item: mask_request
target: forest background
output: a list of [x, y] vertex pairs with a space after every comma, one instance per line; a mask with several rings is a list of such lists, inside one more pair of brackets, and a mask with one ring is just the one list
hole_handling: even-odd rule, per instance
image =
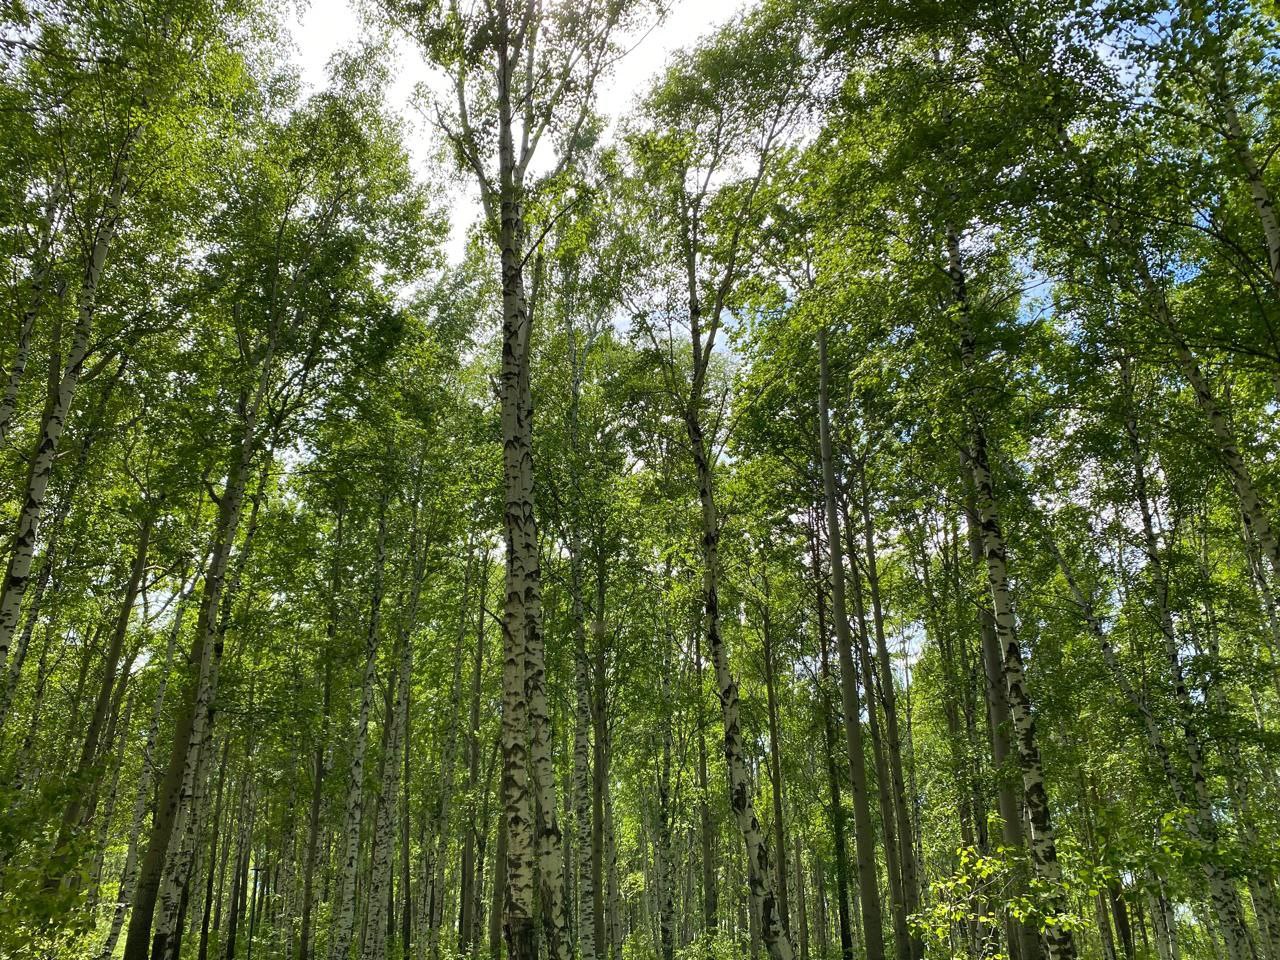
[[0, 956], [110, 960], [597, 958], [1280, 960], [1280, 460], [1280, 214], [1276, 213], [1280, 33], [1275, 4], [1240, 0], [838, 0], [700, 4], [637, 0], [388, 0], [279, 9], [255, 0], [6, 0], [0, 30], [0, 276], [5, 288], [0, 353]]

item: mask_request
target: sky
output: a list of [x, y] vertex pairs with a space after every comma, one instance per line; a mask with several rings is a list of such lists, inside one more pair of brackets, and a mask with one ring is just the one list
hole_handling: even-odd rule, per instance
[[[659, 72], [672, 52], [694, 42], [747, 5], [746, 0], [671, 0], [671, 9], [666, 18], [632, 41], [634, 48], [622, 59], [601, 89], [597, 107], [613, 120], [624, 115], [652, 76]], [[327, 62], [335, 52], [358, 41], [365, 30], [352, 0], [313, 0], [288, 20], [296, 48], [294, 56], [305, 84], [315, 91], [325, 84]], [[396, 44], [398, 59], [389, 96], [392, 105], [409, 123], [409, 147], [416, 169], [424, 176], [427, 170], [427, 159], [437, 142], [422, 114], [411, 104], [415, 87], [431, 82], [432, 74], [412, 44], [402, 40]], [[461, 254], [467, 229], [479, 212], [475, 197], [459, 191], [453, 200], [452, 232], [447, 251], [454, 260]]]

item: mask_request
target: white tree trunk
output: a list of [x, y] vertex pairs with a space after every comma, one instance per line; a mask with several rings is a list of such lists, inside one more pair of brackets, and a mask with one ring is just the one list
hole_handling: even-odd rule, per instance
[[[1008, 580], [1005, 545], [988, 460], [986, 436], [981, 410], [972, 410], [972, 447], [969, 457], [996, 630], [1002, 653], [1005, 689], [1011, 715], [1022, 776], [1024, 803], [1030, 828], [1030, 850], [1037, 875], [1046, 885], [1045, 901], [1048, 907], [1044, 938], [1050, 960], [1072, 960], [1077, 953], [1071, 929], [1056, 918], [1067, 914], [1060, 887], [1061, 873], [1043, 769], [1019, 643]], [[958, 233], [949, 227], [947, 234], [948, 271], [951, 279], [953, 304], [960, 318], [962, 359], [966, 373], [971, 373], [976, 365], [975, 346]]]
[[577, 884], [577, 943], [580, 960], [596, 960], [597, 950], [595, 935], [595, 895], [592, 864], [592, 804], [589, 731], [591, 727], [590, 682], [586, 645], [585, 611], [583, 606], [581, 563], [575, 542], [570, 560], [571, 570], [571, 588], [575, 636], [575, 705], [573, 743], [573, 783], [574, 817], [577, 837], [575, 869]]
[[1253, 153], [1253, 147], [1243, 128], [1234, 100], [1227, 84], [1225, 71], [1220, 63], [1216, 71], [1215, 105], [1224, 128], [1226, 142], [1240, 167], [1240, 171], [1247, 186], [1264, 236], [1271, 282], [1276, 289], [1280, 291], [1280, 220], [1277, 216], [1271, 193], [1264, 180], [1262, 170]]
[[17, 625], [35, 551], [45, 496], [60, 442], [90, 346], [99, 287], [108, 250], [117, 228], [127, 179], [122, 169], [117, 168], [110, 193], [105, 199], [103, 214], [99, 219], [91, 249], [84, 265], [77, 307], [77, 318], [71, 346], [61, 378], [53, 390], [43, 418], [36, 448], [29, 464], [22, 507], [18, 517], [7, 569], [0, 592], [0, 675], [4, 675], [8, 654]]
[[747, 879], [752, 912], [759, 919], [761, 939], [772, 960], [793, 960], [792, 946], [783, 929], [775, 892], [768, 844], [754, 809], [752, 780], [742, 740], [738, 686], [731, 673], [726, 645], [722, 636], [719, 603], [720, 565], [718, 548], [719, 524], [714, 495], [713, 475], [697, 407], [702, 398], [696, 396], [686, 417], [686, 426], [695, 463], [701, 509], [704, 621], [722, 713], [724, 754], [729, 771], [730, 807], [744, 839], [747, 855]]
[[364, 767], [369, 723], [376, 680], [377, 657], [380, 640], [380, 621], [383, 596], [383, 577], [386, 561], [387, 505], [384, 497], [379, 514], [365, 660], [357, 725], [352, 745], [352, 755], [348, 778], [341, 860], [338, 865], [338, 884], [334, 904], [334, 919], [330, 953], [331, 960], [348, 960], [355, 929], [356, 884], [360, 863], [360, 840], [364, 807]]
[[375, 820], [371, 877], [367, 895], [368, 913], [366, 934], [361, 955], [364, 960], [381, 960], [386, 957], [387, 907], [394, 863], [397, 804], [401, 751], [405, 741], [411, 659], [411, 646], [406, 635], [401, 642], [394, 705], [386, 720], [391, 726], [383, 763], [377, 814]]
[[52, 188], [41, 225], [39, 240], [33, 256], [28, 298], [19, 324], [18, 337], [3, 395], [0, 398], [0, 447], [4, 444], [11, 428], [16, 410], [17, 398], [29, 358], [30, 343], [36, 319], [44, 303], [53, 262], [51, 254], [56, 231], [55, 226], [63, 203], [64, 193], [60, 179]]

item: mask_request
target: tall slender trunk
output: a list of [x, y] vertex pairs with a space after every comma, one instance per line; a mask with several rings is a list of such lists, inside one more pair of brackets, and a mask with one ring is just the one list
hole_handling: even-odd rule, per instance
[[701, 650], [701, 633], [695, 635], [695, 669], [698, 692], [696, 712], [697, 734], [697, 776], [699, 795], [698, 805], [699, 819], [703, 933], [707, 940], [707, 948], [709, 952], [713, 950], [711, 942], [717, 931], [718, 909], [717, 869], [714, 859], [714, 823], [712, 818], [708, 780], [703, 691], [703, 666]]
[[341, 859], [338, 866], [339, 876], [334, 908], [335, 919], [330, 947], [330, 960], [348, 960], [355, 927], [356, 885], [360, 856], [360, 837], [364, 816], [364, 770], [369, 724], [377, 672], [377, 656], [381, 638], [381, 619], [386, 558], [387, 500], [385, 493], [380, 504], [371, 589], [370, 606], [360, 704], [348, 777]]
[[775, 653], [772, 626], [770, 619], [767, 570], [764, 575], [765, 598], [761, 610], [762, 638], [770, 746], [769, 761], [769, 774], [771, 779], [776, 863], [776, 882], [780, 917], [785, 934], [791, 936], [787, 882], [788, 866], [788, 850], [785, 838], [783, 780], [781, 761], [780, 729], [776, 682]]
[[[621, 879], [618, 864], [618, 850], [611, 792], [606, 792], [604, 799], [604, 854], [607, 876], [607, 918], [609, 953], [611, 960], [618, 960], [621, 956], [625, 937], [624, 920], [620, 907]], [[609, 749], [606, 741], [606, 769], [609, 761]]]
[[33, 253], [28, 293], [19, 324], [14, 354], [9, 364], [9, 372], [0, 401], [0, 447], [4, 444], [12, 425], [17, 405], [17, 398], [29, 359], [30, 343], [36, 320], [43, 306], [53, 265], [52, 251], [57, 230], [56, 222], [59, 218], [65, 198], [65, 191], [60, 177], [51, 189], [39, 230], [39, 238]]
[[155, 748], [167, 690], [171, 661], [189, 600], [200, 577], [198, 570], [180, 594], [175, 606], [174, 620], [168, 632], [165, 653], [159, 664], [158, 683], [141, 760], [139, 776], [132, 814], [128, 845], [110, 928], [97, 960], [107, 960], [112, 956], [132, 898], [138, 874], [138, 851], [141, 829], [150, 797]]
[[[601, 614], [593, 622], [592, 724], [593, 728], [592, 755], [592, 802], [591, 883], [594, 896], [592, 910], [595, 926], [593, 938], [598, 956], [612, 956], [612, 935], [607, 901], [609, 889], [606, 813], [610, 792], [609, 771], [610, 758], [609, 745], [607, 668], [605, 624]], [[597, 608], [602, 611], [605, 592], [604, 572], [602, 567], [597, 574]]]
[[[902, 870], [895, 809], [891, 792], [891, 783], [886, 754], [885, 739], [881, 725], [875, 672], [871, 659], [869, 635], [859, 562], [851, 560], [849, 569], [851, 593], [854, 603], [854, 617], [857, 624], [857, 668], [862, 678], [869, 736], [876, 777], [877, 800], [880, 812], [895, 954], [896, 960], [910, 960], [911, 948], [902, 884]], [[846, 509], [841, 510], [850, 558], [855, 557], [856, 542], [853, 527]]]
[[[455, 725], [451, 725], [444, 735], [437, 787], [438, 791], [433, 817], [432, 868], [427, 899], [429, 951], [434, 958], [438, 950], [438, 942], [443, 922], [443, 909], [445, 894], [445, 871], [450, 829], [455, 760], [458, 742], [458, 732]], [[462, 665], [464, 641], [468, 632], [469, 601], [474, 564], [474, 539], [469, 542], [465, 563], [462, 598], [454, 647], [450, 700], [454, 713], [461, 713], [463, 706], [462, 683]], [[412, 606], [417, 607], [416, 595]]]
[[[413, 891], [411, 877], [410, 823], [412, 814], [411, 799], [413, 745], [412, 708], [412, 663], [410, 663], [406, 685], [402, 719], [403, 763], [399, 825], [400, 843], [400, 890], [402, 904], [400, 922], [400, 943], [402, 960], [411, 960], [413, 949]], [[417, 602], [415, 598], [413, 605], [416, 611]]]
[[[538, 619], [530, 617], [526, 634], [524, 679], [528, 705], [529, 733], [529, 757], [536, 794], [534, 808], [536, 823], [535, 836], [544, 938], [550, 960], [571, 960], [572, 944], [565, 897], [564, 842], [557, 814], [556, 778], [552, 752], [550, 707], [546, 687], [545, 653], [539, 612]], [[528, 395], [527, 371], [523, 390]]]
[[[659, 955], [662, 960], [673, 960], [675, 947], [674, 938], [674, 891], [671, 828], [672, 815], [671, 780], [671, 760], [672, 744], [671, 727], [669, 719], [664, 725], [663, 742], [657, 781], [658, 796], [656, 834], [654, 844], [654, 886], [656, 893]], [[664, 690], [663, 702], [670, 702], [669, 690]], [[664, 687], [669, 686], [664, 679]]]
[[[500, 740], [495, 740], [493, 751], [484, 778], [482, 790], [483, 801], [480, 810], [480, 819], [475, 823], [476, 843], [476, 874], [473, 901], [473, 956], [479, 956], [481, 943], [485, 933], [485, 875], [487, 858], [486, 854], [489, 847], [488, 832], [492, 820], [490, 816], [491, 787], [494, 773], [498, 767], [498, 759], [500, 752]], [[500, 931], [495, 940], [500, 943]]]
[[[573, 878], [576, 882], [577, 923], [576, 928], [578, 954], [581, 960], [595, 960], [597, 949], [596, 924], [596, 890], [593, 873], [595, 831], [592, 822], [593, 801], [590, 762], [590, 733], [592, 724], [590, 663], [588, 658], [581, 533], [582, 516], [575, 512], [570, 521], [569, 540], [570, 600], [574, 634], [574, 721], [572, 751], [573, 764], [572, 773], [573, 819], [577, 841]], [[579, 483], [578, 465], [583, 455], [580, 416], [584, 358], [580, 351], [573, 313], [565, 310], [565, 329], [571, 373], [568, 423], [574, 484]], [[603, 592], [601, 588], [597, 601], [596, 620], [604, 623]]]
[[476, 792], [480, 787], [480, 743], [479, 734], [485, 648], [485, 607], [488, 591], [488, 551], [482, 554], [477, 580], [478, 594], [475, 633], [475, 650], [472, 663], [468, 734], [466, 739], [467, 759], [467, 791], [468, 801], [461, 868], [460, 909], [458, 937], [459, 953], [464, 956], [470, 956], [472, 944], [478, 940], [478, 919], [482, 878], [476, 862], [477, 846], [483, 847], [487, 817], [476, 818], [480, 812]]
[[[842, 960], [852, 960], [853, 942], [849, 913], [848, 853], [845, 832], [845, 821], [836, 756], [838, 751], [834, 705], [830, 693], [833, 686], [829, 661], [829, 633], [826, 622], [826, 609], [817, 510], [810, 514], [810, 539], [811, 559], [815, 580], [816, 608], [816, 628], [820, 668], [818, 695], [823, 724], [825, 762], [830, 806], [837, 890], [837, 922]], [[821, 905], [823, 889], [820, 885], [819, 892]], [[821, 882], [823, 872], [819, 867], [818, 875]]]
[[[170, 845], [162, 876], [159, 901], [160, 911], [153, 937], [152, 960], [175, 960], [180, 954], [183, 920], [188, 905], [205, 812], [205, 803], [209, 778], [207, 772], [209, 757], [213, 753], [212, 722], [201, 733], [198, 747], [194, 742], [189, 754], [196, 754], [184, 776], [182, 816], [184, 820]], [[205, 710], [206, 716], [212, 721], [214, 711], [210, 707]]]
[[[654, 842], [654, 866], [658, 935], [656, 939], [662, 960], [673, 960], [675, 953], [675, 871], [673, 839], [674, 804], [672, 794], [672, 769], [673, 729], [676, 719], [666, 714], [661, 721], [662, 744], [657, 773], [657, 818]], [[675, 642], [669, 614], [664, 603], [660, 605], [658, 635], [661, 645], [659, 663], [674, 664]], [[663, 669], [659, 682], [659, 703], [674, 704], [670, 671]], [[670, 561], [664, 561], [661, 577], [665, 585], [671, 578]]]
[[[106, 804], [95, 830], [87, 899], [88, 912], [96, 913], [103, 866], [109, 834], [118, 801], [120, 782], [137, 693], [136, 684], [129, 683], [129, 672], [132, 668], [132, 657], [129, 657], [122, 672], [121, 691], [128, 687], [128, 695], [125, 700], [123, 716], [119, 718], [118, 724], [120, 733], [111, 765], [111, 775]], [[104, 750], [110, 750], [115, 739], [116, 723], [112, 722], [104, 742]]]
[[[742, 740], [738, 686], [731, 673], [727, 647], [722, 636], [719, 606], [720, 572], [719, 545], [719, 521], [715, 499], [712, 467], [702, 426], [700, 409], [703, 401], [699, 391], [691, 398], [685, 421], [695, 466], [700, 501], [703, 573], [704, 629], [707, 638], [721, 707], [724, 735], [724, 752], [729, 772], [730, 807], [744, 839], [747, 853], [747, 880], [752, 912], [759, 919], [761, 939], [772, 960], [791, 960], [793, 951], [782, 927], [774, 885], [768, 846], [754, 809], [752, 797], [753, 787]], [[694, 326], [695, 354], [701, 355], [701, 343], [696, 320]]]
[[[198, 960], [206, 960], [208, 953], [208, 944], [216, 878], [219, 873], [217, 859], [221, 834], [225, 780], [232, 738], [228, 735], [225, 739], [218, 777], [213, 819], [212, 836], [209, 843], [209, 853], [204, 906], [202, 913], [197, 954]], [[228, 841], [223, 840], [223, 847], [227, 847]]]
[[829, 416], [829, 366], [827, 356], [826, 329], [818, 331], [819, 363], [819, 431], [831, 583], [832, 609], [839, 657], [840, 681], [854, 814], [856, 860], [866, 960], [883, 960], [884, 952], [880, 898], [876, 873], [874, 839], [869, 806], [861, 716], [861, 707], [853, 658], [845, 591], [845, 568], [842, 554]]
[[[1010, 761], [1012, 750], [1009, 733], [1010, 714], [1003, 675], [1003, 656], [993, 613], [987, 603], [979, 603], [977, 612], [987, 709], [987, 729], [997, 787], [997, 811], [1000, 817], [1001, 839], [1004, 846], [1015, 855], [1025, 847], [1022, 805], [1017, 795], [1017, 787], [1011, 776]], [[1034, 920], [1029, 917], [1019, 920], [1011, 916], [1006, 922], [1006, 934], [1019, 960], [1039, 960], [1042, 952], [1040, 935]], [[983, 540], [972, 483], [966, 482], [965, 514], [970, 558], [975, 565], [983, 561]]]
[[[524, 280], [526, 245], [522, 184], [516, 160], [513, 130], [514, 85], [517, 66], [512, 61], [510, 10], [505, 3], [499, 6], [497, 83], [499, 178], [499, 237], [503, 309], [500, 407], [503, 447], [506, 584], [503, 623], [504, 656], [503, 693], [504, 810], [507, 821], [505, 935], [511, 960], [534, 960], [538, 951], [538, 933], [535, 923], [535, 842], [550, 855], [559, 838], [549, 834], [542, 843], [543, 823], [534, 824], [534, 798], [530, 791], [528, 767], [546, 757], [532, 757], [530, 690], [542, 690], [541, 577], [533, 482], [532, 406], [528, 398], [531, 321]], [[546, 917], [548, 931], [558, 942], [557, 917]], [[531, 684], [527, 674], [531, 665], [538, 675]], [[554, 819], [554, 803], [544, 815]], [[544, 889], [554, 878], [543, 876]]]
[[803, 855], [802, 851], [800, 831], [796, 830], [793, 835], [794, 843], [794, 864], [795, 890], [797, 906], [796, 932], [799, 948], [799, 960], [810, 960], [810, 945]]
[[1267, 255], [1270, 283], [1280, 292], [1280, 219], [1277, 215], [1271, 192], [1264, 179], [1262, 169], [1253, 153], [1253, 147], [1243, 128], [1233, 96], [1228, 84], [1224, 65], [1219, 61], [1215, 66], [1214, 106], [1223, 124], [1226, 143], [1239, 166], [1241, 174], [1248, 188], [1263, 235]]
[[224, 953], [225, 960], [233, 960], [236, 950], [240, 923], [246, 899], [251, 851], [252, 822], [255, 809], [254, 788], [248, 782], [247, 773], [251, 758], [247, 751], [245, 759], [246, 768], [244, 782], [242, 786], [240, 828], [238, 832], [234, 868], [228, 908], [228, 919]]
[[385, 722], [388, 727], [387, 745], [382, 760], [382, 771], [373, 836], [372, 864], [367, 898], [368, 908], [367, 929], [361, 952], [363, 960], [385, 960], [387, 952], [388, 901], [392, 884], [396, 829], [397, 791], [400, 769], [400, 752], [404, 743], [411, 664], [411, 647], [407, 633], [400, 637], [398, 666], [392, 682], [395, 692], [394, 701], [388, 703]]
[[308, 837], [303, 870], [303, 883], [299, 939], [299, 960], [310, 960], [312, 915], [314, 906], [314, 878], [317, 861], [321, 826], [320, 822], [329, 734], [329, 725], [332, 697], [332, 668], [327, 653], [323, 669], [321, 727], [312, 761], [313, 769], [313, 779], [308, 821]]
[[84, 264], [77, 304], [77, 316], [70, 349], [60, 377], [52, 387], [44, 412], [35, 449], [29, 461], [24, 492], [6, 572], [0, 587], [0, 675], [4, 674], [10, 648], [17, 626], [34, 556], [46, 494], [61, 439], [90, 347], [97, 308], [97, 297], [108, 249], [117, 229], [127, 178], [122, 166], [117, 165], [94, 232], [94, 239]]
[[507, 858], [507, 818], [504, 810], [500, 810], [498, 815], [497, 836], [494, 860], [494, 877], [490, 900], [489, 931], [489, 950], [490, 960], [500, 960], [504, 935], [506, 892], [509, 888], [506, 880]]
[[570, 561], [571, 599], [575, 636], [574, 664], [575, 700], [573, 743], [573, 781], [574, 815], [577, 838], [575, 872], [577, 883], [577, 946], [581, 960], [595, 960], [597, 954], [594, 871], [593, 789], [590, 766], [591, 682], [587, 645], [586, 613], [584, 607], [580, 547], [575, 536], [572, 543]]
[[326, 755], [329, 745], [332, 696], [332, 657], [336, 655], [336, 637], [339, 613], [338, 602], [341, 573], [341, 558], [344, 541], [345, 507], [340, 502], [335, 512], [335, 536], [330, 575], [326, 630], [326, 645], [323, 655], [323, 687], [319, 735], [313, 756], [313, 779], [309, 813], [308, 839], [304, 865], [303, 886], [299, 940], [299, 960], [310, 960], [314, 877], [318, 853], [324, 778], [327, 770]]
[[[143, 519], [134, 557], [112, 633], [104, 656], [103, 673], [73, 777], [83, 782], [95, 760], [102, 728], [107, 716], [112, 694], [116, 685], [117, 671], [133, 610], [144, 576], [154, 515], [154, 511], [149, 508]], [[82, 801], [88, 794], [88, 784], [82, 782], [82, 788], [74, 792], [64, 808], [56, 844], [56, 850], [63, 851], [78, 823], [82, 809]], [[56, 870], [60, 874], [73, 866], [70, 862], [62, 860]], [[63, 877], [51, 874], [50, 879], [56, 882]]]
[[[903, 774], [902, 741], [899, 725], [896, 685], [885, 635], [882, 602], [869, 488], [863, 471], [861, 505], [866, 562], [866, 577], [871, 607], [879, 679], [880, 703], [884, 715], [888, 766], [897, 827], [903, 903], [906, 914], [915, 914], [919, 907], [919, 884], [912, 819], [909, 812], [907, 785]], [[908, 939], [909, 955], [913, 960], [919, 960], [923, 955], [923, 940], [912, 934]]]
[[[986, 434], [981, 409], [969, 411], [972, 419], [972, 448], [969, 455], [997, 637], [1001, 645], [1004, 686], [1011, 714], [1023, 783], [1024, 802], [1031, 830], [1030, 845], [1032, 859], [1038, 876], [1049, 888], [1044, 900], [1048, 908], [1044, 936], [1050, 960], [1072, 960], [1077, 953], [1071, 929], [1057, 919], [1067, 913], [1059, 888], [1061, 873], [1040, 752], [1028, 691], [1008, 581], [1006, 551], [988, 460]], [[948, 271], [951, 279], [953, 304], [959, 317], [961, 354], [965, 372], [971, 373], [976, 363], [974, 333], [971, 320], [958, 234], [949, 227], [947, 233]]]

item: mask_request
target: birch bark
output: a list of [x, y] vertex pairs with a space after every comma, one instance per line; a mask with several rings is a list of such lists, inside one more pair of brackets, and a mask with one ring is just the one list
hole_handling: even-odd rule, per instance
[[357, 724], [352, 744], [352, 754], [348, 777], [341, 856], [338, 866], [338, 885], [335, 897], [335, 918], [330, 948], [330, 960], [348, 960], [355, 927], [356, 885], [360, 856], [360, 839], [364, 810], [364, 770], [369, 724], [376, 681], [377, 656], [381, 638], [381, 622], [386, 554], [387, 518], [387, 501], [384, 493], [379, 512], [370, 600], [370, 613], [365, 646], [365, 662]]
[[761, 609], [761, 623], [770, 747], [769, 756], [769, 774], [771, 779], [774, 822], [774, 839], [776, 855], [776, 886], [778, 893], [779, 911], [784, 933], [791, 936], [787, 882], [788, 866], [788, 852], [785, 836], [784, 811], [784, 791], [782, 769], [778, 700], [776, 688], [774, 639], [770, 617], [767, 570], [762, 573], [765, 594]]
[[1280, 292], [1280, 220], [1277, 216], [1271, 192], [1263, 177], [1262, 170], [1253, 152], [1253, 146], [1243, 127], [1232, 93], [1229, 88], [1223, 64], [1218, 63], [1215, 70], [1215, 105], [1223, 127], [1227, 146], [1239, 165], [1241, 174], [1248, 188], [1264, 236], [1271, 285]]
[[117, 164], [84, 264], [77, 304], [77, 316], [70, 349], [60, 378], [53, 388], [43, 416], [36, 447], [29, 463], [24, 492], [4, 580], [0, 588], [0, 675], [4, 674], [10, 648], [17, 626], [34, 556], [46, 494], [59, 445], [90, 347], [97, 308], [97, 296], [109, 247], [117, 229], [128, 178], [122, 166]]
[[36, 320], [43, 306], [53, 263], [52, 252], [57, 223], [65, 198], [65, 193], [60, 179], [51, 190], [39, 232], [39, 238], [33, 255], [28, 295], [19, 324], [18, 336], [3, 394], [0, 398], [0, 447], [4, 444], [11, 428], [16, 410], [17, 398], [29, 359], [30, 343]]
[[[721, 633], [721, 617], [719, 609], [720, 566], [719, 551], [719, 522], [715, 500], [713, 475], [699, 410], [702, 401], [700, 380], [684, 418], [695, 463], [701, 512], [703, 578], [704, 626], [720, 701], [724, 732], [723, 747], [729, 771], [730, 807], [746, 844], [747, 858], [747, 880], [752, 911], [759, 918], [761, 939], [772, 960], [791, 960], [793, 954], [790, 943], [783, 930], [774, 887], [768, 846], [754, 809], [750, 771], [747, 765], [741, 734], [739, 692], [728, 663], [728, 651]], [[703, 350], [696, 316], [693, 325], [694, 351], [700, 356]]]
[[402, 635], [395, 681], [396, 693], [392, 710], [387, 713], [386, 722], [391, 725], [385, 753], [383, 759], [379, 799], [373, 835], [372, 867], [367, 897], [368, 909], [367, 930], [361, 953], [364, 960], [378, 960], [387, 956], [388, 903], [392, 881], [400, 759], [407, 723], [408, 692], [411, 669], [411, 646], [407, 637]]
[[[1001, 647], [1005, 691], [1012, 719], [1023, 783], [1024, 803], [1030, 827], [1030, 850], [1037, 875], [1047, 885], [1044, 939], [1050, 960], [1072, 960], [1077, 953], [1071, 929], [1058, 919], [1067, 912], [1060, 891], [1061, 869], [1057, 859], [1057, 845], [1025, 674], [1008, 581], [1006, 551], [988, 460], [986, 434], [979, 410], [974, 410], [969, 458], [997, 637]], [[954, 229], [947, 228], [948, 269], [952, 287], [952, 300], [959, 318], [962, 361], [966, 374], [972, 375], [976, 363], [974, 334], [970, 314], [959, 237]]]

